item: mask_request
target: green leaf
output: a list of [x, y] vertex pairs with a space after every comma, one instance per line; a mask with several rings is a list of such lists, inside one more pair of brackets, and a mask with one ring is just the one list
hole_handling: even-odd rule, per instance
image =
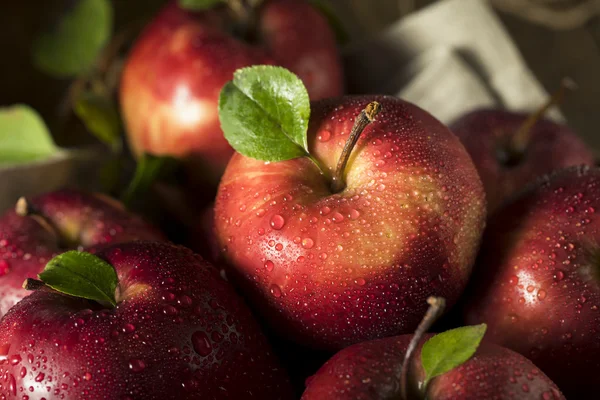
[[471, 358], [477, 349], [485, 333], [487, 327], [485, 323], [478, 325], [462, 327], [450, 330], [436, 335], [431, 338], [423, 345], [421, 353], [421, 361], [426, 375], [424, 386], [433, 378], [443, 374], [459, 366]]
[[336, 36], [336, 39], [339, 44], [343, 45], [348, 43], [350, 38], [348, 33], [342, 21], [336, 13], [331, 5], [322, 0], [309, 0], [309, 3], [316, 9], [325, 17], [331, 28]]
[[40, 35], [36, 40], [32, 49], [32, 55], [35, 65], [41, 70], [56, 77], [64, 78], [88, 72], [96, 60], [101, 50], [110, 38], [113, 25], [113, 10], [110, 0], [78, 0], [62, 17], [54, 28]]
[[19, 104], [4, 108], [0, 108], [0, 165], [7, 164], [25, 163], [44, 159], [49, 157], [59, 150], [54, 143], [47, 127], [40, 115], [32, 108], [26, 105]]
[[73, 108], [76, 115], [82, 120], [89, 132], [116, 151], [120, 149], [121, 139], [121, 124], [116, 105], [109, 96], [95, 93], [91, 91], [87, 91], [80, 94], [75, 101]]
[[219, 102], [219, 117], [224, 136], [235, 150], [246, 156], [265, 161], [281, 161], [308, 155], [307, 134], [310, 111], [310, 102], [308, 94], [302, 82], [296, 75], [284, 68], [271, 66], [254, 66], [237, 70], [234, 74], [234, 79], [226, 84], [221, 91]]
[[192, 10], [204, 10], [212, 8], [219, 4], [225, 3], [225, 0], [179, 0], [178, 3], [180, 7], [185, 9]]
[[121, 197], [121, 199], [128, 209], [129, 209], [136, 198], [142, 198], [144, 194], [148, 191], [155, 180], [176, 164], [176, 159], [169, 157], [160, 157], [146, 153], [137, 161], [136, 169], [132, 180]]
[[89, 253], [77, 251], [69, 251], [55, 257], [48, 262], [45, 268], [38, 276], [46, 285], [59, 292], [74, 296], [109, 304], [116, 306], [115, 291], [119, 283], [115, 269], [109, 264], [98, 257]]

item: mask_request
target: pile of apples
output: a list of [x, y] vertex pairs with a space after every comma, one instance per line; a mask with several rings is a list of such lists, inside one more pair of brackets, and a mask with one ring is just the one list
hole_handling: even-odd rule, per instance
[[[376, 95], [344, 96], [343, 74], [334, 34], [323, 16], [304, 0], [272, 0], [263, 2], [242, 2], [247, 8], [236, 14], [214, 0], [214, 8], [193, 12], [170, 2], [141, 34], [129, 56], [121, 78], [120, 103], [132, 152], [175, 156], [204, 183], [215, 205], [208, 212], [198, 205], [197, 215], [211, 215], [207, 226], [195, 231], [210, 250], [202, 257], [170, 240], [153, 226], [108, 196], [65, 189], [22, 200], [0, 218], [0, 399], [366, 399], [593, 399], [600, 388], [594, 377], [600, 366], [600, 179], [591, 149], [569, 128], [542, 118], [546, 107], [559, 101], [560, 92], [534, 116], [493, 109], [472, 111], [448, 127], [417, 106], [397, 98]], [[298, 367], [324, 357], [329, 360], [298, 377]], [[435, 326], [445, 307], [452, 310]], [[209, 181], [221, 180], [215, 194]], [[434, 335], [441, 327], [454, 329]]]

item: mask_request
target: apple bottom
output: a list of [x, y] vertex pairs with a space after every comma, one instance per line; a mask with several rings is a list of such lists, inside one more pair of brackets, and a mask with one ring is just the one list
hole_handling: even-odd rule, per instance
[[[289, 279], [293, 284], [279, 290], [277, 286], [262, 283], [243, 276], [236, 270], [226, 267], [227, 276], [233, 283], [241, 286], [246, 296], [272, 329], [285, 338], [314, 349], [333, 351], [363, 341], [413, 332], [427, 310], [427, 298], [432, 295], [448, 298], [448, 307], [452, 306], [460, 295], [466, 283], [460, 273], [440, 260], [427, 263], [428, 269], [421, 265], [396, 264], [385, 271], [369, 278], [348, 278], [347, 283], [332, 285], [315, 281], [313, 276], [303, 274], [299, 276], [291, 275]], [[268, 293], [263, 292], [265, 287], [270, 288]], [[447, 282], [456, 283], [451, 286]]]

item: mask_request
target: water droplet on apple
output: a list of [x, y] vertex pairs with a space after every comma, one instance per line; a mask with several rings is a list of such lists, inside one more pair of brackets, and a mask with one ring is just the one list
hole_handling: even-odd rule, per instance
[[92, 378], [92, 376], [90, 372], [86, 372], [83, 376], [83, 379], [87, 381], [90, 381]]
[[269, 272], [273, 271], [274, 267], [274, 263], [270, 260], [267, 260], [264, 264], [264, 268]]
[[163, 313], [167, 315], [174, 315], [178, 314], [178, 311], [174, 306], [170, 305], [166, 305], [164, 306], [163, 307]]
[[331, 136], [331, 132], [328, 130], [323, 130], [318, 136], [318, 140], [322, 142], [326, 142], [330, 140], [332, 135]]
[[523, 392], [529, 392], [529, 388], [528, 384], [523, 384], [522, 387], [521, 386]]
[[17, 386], [15, 377], [11, 374], [9, 378], [9, 386], [8, 388], [10, 393], [14, 396], [16, 396], [17, 392]]
[[5, 260], [4, 259], [0, 260], [0, 277], [5, 275], [9, 272], [10, 268], [10, 264]]
[[335, 212], [332, 217], [333, 222], [338, 223], [342, 222], [344, 219], [343, 215], [341, 213], [337, 212]]
[[262, 209], [259, 209], [256, 211], [256, 215], [257, 217], [261, 217], [265, 215], [266, 211], [267, 210]]
[[353, 209], [349, 211], [348, 217], [353, 220], [358, 219], [360, 216], [360, 212], [358, 210], [354, 209]]
[[328, 258], [328, 254], [326, 253], [321, 253], [319, 256], [320, 259], [322, 260], [326, 260]]
[[136, 329], [134, 325], [132, 324], [128, 324], [124, 325], [123, 329], [122, 329], [124, 333], [131, 333], [135, 331]]
[[277, 214], [271, 217], [270, 224], [273, 229], [278, 230], [282, 229], [285, 224], [285, 220], [281, 215]]
[[377, 190], [380, 191], [384, 191], [386, 187], [384, 184], [380, 184], [377, 186]]
[[129, 362], [129, 369], [133, 371], [134, 372], [140, 372], [144, 370], [146, 365], [145, 364], [142, 360], [138, 359], [131, 359]]
[[331, 211], [331, 209], [329, 207], [325, 206], [320, 209], [320, 214], [324, 216], [329, 214]]
[[178, 305], [185, 308], [190, 307], [192, 304], [192, 300], [189, 296], [185, 295], [182, 295], [178, 298], [177, 303]]
[[546, 298], [547, 294], [547, 292], [545, 290], [541, 289], [538, 291], [537, 298], [540, 300], [544, 300]]
[[196, 353], [204, 357], [208, 356], [212, 351], [212, 345], [206, 333], [201, 331], [196, 331], [198, 332], [193, 333], [191, 340], [192, 340], [192, 345]]
[[22, 360], [22, 359], [20, 355], [14, 354], [16, 355], [12, 355], [9, 359], [9, 363], [14, 366], [15, 365], [19, 364]]
[[355, 280], [355, 283], [360, 286], [364, 286], [366, 284], [366, 280], [363, 278], [359, 278]]
[[314, 241], [310, 238], [304, 238], [302, 241], [302, 246], [307, 249], [311, 249], [314, 245]]
[[45, 374], [41, 372], [37, 374], [35, 378], [34, 377], [35, 382], [42, 382], [44, 380], [45, 376]]
[[565, 275], [563, 271], [559, 270], [556, 270], [553, 277], [556, 282], [558, 282], [564, 279]]
[[20, 377], [23, 378], [26, 376], [27, 372], [27, 371], [26, 367], [22, 367], [20, 371]]
[[275, 246], [275, 248], [278, 252], [279, 251], [283, 250], [283, 244], [279, 243]]
[[279, 298], [282, 296], [282, 292], [280, 287], [278, 285], [274, 284], [273, 283], [270, 287], [270, 291], [273, 296], [277, 298]]

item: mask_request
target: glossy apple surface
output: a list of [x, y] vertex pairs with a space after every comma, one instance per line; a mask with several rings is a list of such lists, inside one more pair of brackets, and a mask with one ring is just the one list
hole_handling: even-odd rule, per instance
[[448, 127], [458, 136], [471, 156], [485, 187], [490, 215], [498, 209], [502, 204], [536, 178], [560, 168], [581, 164], [594, 165], [594, 154], [578, 135], [567, 126], [544, 119], [539, 120], [531, 129], [528, 145], [523, 155], [514, 158], [508, 144], [528, 118], [528, 114], [493, 109], [475, 110], [460, 118]]
[[70, 249], [84, 248], [92, 252], [98, 247], [111, 243], [125, 242], [139, 239], [154, 240], [166, 240], [162, 233], [141, 218], [125, 210], [120, 203], [103, 195], [72, 190], [61, 190], [41, 195], [28, 201], [31, 206], [44, 216], [45, 221], [35, 216], [18, 216], [14, 209], [7, 212], [0, 218], [0, 318], [12, 305], [30, 293], [22, 288], [25, 278], [35, 278], [53, 256]]
[[334, 168], [357, 115], [373, 100], [380, 102], [382, 109], [376, 120], [365, 129], [351, 155], [346, 171], [347, 188], [337, 194], [330, 191], [330, 181], [309, 158], [269, 163], [234, 154], [221, 182], [215, 206], [215, 227], [229, 277], [239, 285], [258, 310], [284, 335], [306, 345], [323, 349], [337, 349], [359, 341], [413, 331], [425, 311], [427, 296], [444, 296], [451, 305], [460, 296], [471, 270], [485, 221], [485, 205], [483, 188], [470, 158], [458, 140], [448, 129], [426, 112], [411, 104], [391, 97], [361, 96], [325, 100], [313, 104], [308, 135], [309, 151], [329, 172]]
[[[426, 335], [420, 344], [413, 362], [412, 372], [409, 376], [409, 400], [429, 399], [434, 400], [480, 400], [484, 399], [507, 400], [561, 400], [565, 399], [556, 385], [530, 361], [518, 353], [491, 343], [483, 342], [472, 358], [458, 367], [438, 377], [432, 379], [425, 394], [418, 390], [418, 383], [423, 381], [425, 376], [420, 360], [420, 347], [430, 335]], [[306, 390], [301, 400], [374, 400], [401, 399], [400, 382], [399, 378], [406, 350], [413, 335], [403, 335], [394, 337], [355, 344], [339, 352], [332, 358], [312, 377], [308, 379]]]
[[600, 241], [600, 171], [596, 168], [575, 167], [563, 170], [539, 181], [492, 219], [485, 235], [481, 252], [466, 301], [466, 317], [468, 323], [487, 322], [489, 339], [519, 352], [529, 358], [559, 385], [569, 398], [581, 398], [600, 389], [595, 373], [600, 367], [600, 289], [599, 281]]
[[334, 36], [325, 18], [307, 2], [299, 0], [268, 0], [260, 7], [252, 41], [237, 37], [230, 31], [234, 22], [225, 7], [195, 13], [179, 9], [174, 2], [168, 4], [138, 38], [125, 66], [121, 83], [120, 94], [123, 115], [131, 148], [136, 155], [143, 152], [193, 159], [194, 167], [220, 175], [234, 151], [223, 137], [218, 118], [218, 98], [222, 86], [232, 78], [235, 69], [258, 64], [272, 64], [284, 66], [298, 75], [306, 86], [312, 99], [317, 99], [341, 95], [343, 89], [341, 65]]
[[99, 251], [97, 255], [115, 267], [120, 282], [116, 308], [104, 308], [94, 301], [68, 296], [43, 288], [28, 296], [12, 308], [0, 322], [0, 398], [62, 399], [289, 399], [291, 395], [287, 378], [274, 358], [263, 334], [247, 308], [228, 283], [220, 277], [218, 271], [188, 249], [164, 243], [142, 241], [112, 246]]

